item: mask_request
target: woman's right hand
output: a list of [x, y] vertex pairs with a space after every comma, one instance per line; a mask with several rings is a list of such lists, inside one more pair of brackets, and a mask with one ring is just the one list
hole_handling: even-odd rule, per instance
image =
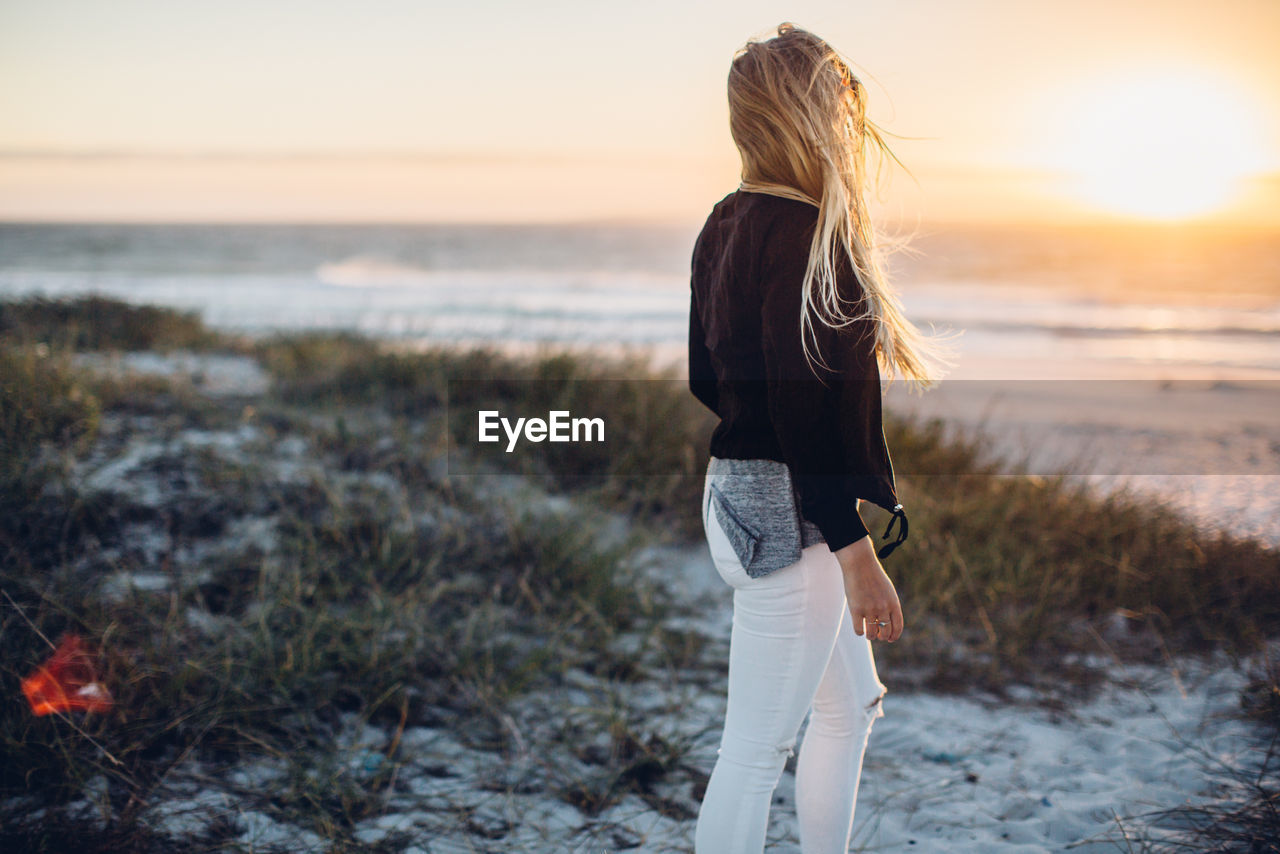
[[[869, 535], [834, 552], [840, 564], [844, 579], [845, 591], [855, 630], [860, 635], [866, 633], [867, 638], [894, 642], [900, 637], [904, 627], [901, 607], [894, 585], [883, 569], [875, 552], [871, 537]], [[877, 626], [877, 621], [886, 622], [886, 626]]]

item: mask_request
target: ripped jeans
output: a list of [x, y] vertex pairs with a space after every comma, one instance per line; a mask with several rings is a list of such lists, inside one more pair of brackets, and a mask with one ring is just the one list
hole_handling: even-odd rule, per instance
[[714, 563], [723, 580], [734, 588], [726, 718], [717, 758], [700, 808], [695, 837], [696, 854], [757, 854], [763, 852], [772, 797], [806, 714], [813, 709], [796, 763], [796, 807], [803, 854], [846, 854], [851, 835], [855, 805], [865, 749], [874, 720], [884, 715], [880, 702], [885, 690], [877, 675], [870, 641], [854, 632], [839, 563], [825, 542], [803, 549], [800, 561], [756, 579], [748, 576], [720, 524], [715, 503], [704, 493], [703, 522]]

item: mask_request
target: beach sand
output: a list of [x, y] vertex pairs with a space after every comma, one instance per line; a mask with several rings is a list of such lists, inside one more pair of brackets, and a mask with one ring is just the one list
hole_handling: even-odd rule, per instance
[[[884, 669], [886, 715], [872, 731], [854, 829], [854, 850], [943, 852], [1111, 852], [1135, 840], [1159, 840], [1175, 830], [1158, 811], [1220, 798], [1227, 768], [1248, 768], [1259, 731], [1235, 717], [1246, 672], [1221, 659], [1188, 660], [1144, 667], [1105, 662], [1111, 680], [1087, 701], [1057, 702], [1014, 686], [1010, 698], [895, 690], [894, 673]], [[599, 773], [555, 736], [569, 716], [597, 722], [601, 715], [632, 716], [671, 743], [689, 744], [685, 765], [708, 773], [714, 764], [724, 700], [722, 679], [688, 675], [626, 683], [574, 670], [567, 690], [531, 694], [513, 705], [508, 719], [522, 752], [514, 756], [468, 747], [450, 727], [411, 727], [402, 732], [403, 777], [409, 787], [392, 798], [386, 812], [353, 827], [353, 837], [370, 846], [409, 834], [412, 852], [480, 851], [581, 852], [624, 849], [648, 852], [691, 852], [697, 799], [687, 777], [657, 790], [669, 806], [664, 813], [633, 793], [599, 813], [587, 814], [557, 795], [552, 783]], [[957, 381], [916, 401], [958, 428], [979, 422], [1011, 452], [1019, 432], [1049, 465], [1064, 458], [1056, 442], [1090, 437], [1106, 451], [1145, 441], [1180, 462], [1245, 470], [1253, 451], [1270, 474], [1233, 474], [1263, 483], [1258, 519], [1274, 505], [1275, 453], [1256, 443], [1275, 440], [1273, 391], [1212, 383], [1169, 389], [1158, 383], [1025, 383], [1025, 400], [983, 399], [976, 384]], [[157, 827], [179, 834], [197, 832], [209, 822], [235, 815], [238, 843], [258, 849], [275, 844], [294, 850], [325, 850], [320, 837], [261, 812], [236, 792], [263, 791], [281, 775], [286, 764], [250, 757], [215, 773], [193, 761], [173, 770], [147, 816]], [[667, 628], [696, 631], [708, 638], [706, 661], [725, 661], [732, 610], [731, 592], [717, 576], [704, 542], [686, 546], [654, 546], [647, 559], [658, 583], [673, 583], [695, 606], [695, 618], [672, 618]], [[235, 461], [262, 438], [250, 428], [225, 431], [185, 430], [159, 443], [137, 435], [113, 457], [91, 461], [85, 488], [146, 490], [149, 453], [180, 454], [199, 449]], [[191, 377], [195, 387], [212, 398], [231, 390], [261, 394], [267, 379], [251, 358], [178, 354], [91, 361], [106, 370]], [[771, 852], [798, 853], [793, 774], [789, 769], [782, 777], [770, 826]], [[393, 734], [352, 717], [348, 734], [352, 773], [367, 773]], [[288, 473], [311, 459], [304, 441], [291, 437], [271, 452], [271, 464]], [[166, 578], [113, 578], [123, 587], [165, 586]], [[231, 526], [226, 540], [255, 536], [255, 531]], [[548, 511], [577, 512], [569, 502], [548, 502]], [[1213, 481], [1221, 475], [1143, 475]], [[607, 740], [607, 732], [587, 729], [585, 737]], [[891, 391], [886, 405], [907, 411]], [[154, 503], [171, 500], [160, 489]]]
[[[1213, 787], [1230, 783], [1225, 767], [1241, 767], [1242, 757], [1257, 749], [1257, 730], [1235, 717], [1245, 676], [1225, 660], [1177, 661], [1162, 668], [1108, 663], [1110, 682], [1086, 702], [1045, 704], [1028, 689], [1013, 688], [1010, 702], [979, 694], [959, 696], [917, 691], [894, 692], [894, 674], [882, 668], [881, 678], [890, 689], [884, 701], [885, 716], [873, 728], [864, 765], [851, 850], [987, 854], [994, 851], [1035, 854], [1067, 850], [1097, 854], [1124, 849], [1124, 838], [1161, 840], [1176, 829], [1155, 814], [1162, 810], [1204, 801]], [[708, 556], [695, 551], [684, 567], [690, 584], [706, 602], [706, 631], [728, 637], [732, 603]], [[770, 851], [791, 854], [800, 852], [794, 809], [794, 772], [790, 764], [778, 788], [770, 829]], [[701, 746], [707, 768], [714, 762], [714, 738]]]
[[[1089, 366], [1065, 379], [1034, 359], [1013, 364], [973, 362], [923, 395], [910, 394], [901, 383], [888, 388], [883, 399], [887, 411], [908, 417], [942, 419], [956, 435], [983, 435], [992, 455], [1009, 463], [1022, 463], [1031, 474], [1063, 473], [1086, 479], [1102, 492], [1126, 486], [1181, 509], [1200, 525], [1280, 545], [1280, 376], [1274, 371], [1222, 379], [1219, 370], [1178, 371], [1156, 368]], [[895, 472], [900, 477], [929, 473]]]

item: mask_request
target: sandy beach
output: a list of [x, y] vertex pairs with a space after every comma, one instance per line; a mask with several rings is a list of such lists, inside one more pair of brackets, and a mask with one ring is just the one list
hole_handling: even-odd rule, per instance
[[[1110, 664], [1110, 685], [1088, 701], [1050, 700], [1027, 691], [1015, 691], [1013, 702], [980, 694], [961, 696], [893, 690], [893, 672], [880, 672], [890, 690], [884, 701], [885, 717], [876, 723], [868, 746], [851, 851], [1006, 852], [1033, 854], [1068, 850], [1101, 854], [1138, 838], [1158, 842], [1178, 828], [1175, 820], [1162, 827], [1158, 812], [1199, 802], [1231, 779], [1224, 769], [1248, 760], [1258, 749], [1256, 728], [1235, 718], [1244, 676], [1224, 659], [1184, 660], [1160, 668]], [[780, 785], [770, 832], [771, 850], [799, 854], [798, 833], [793, 814], [794, 768], [790, 765]], [[698, 553], [686, 566], [691, 586], [702, 583], [708, 613], [729, 616], [732, 604], [709, 559]], [[728, 621], [708, 619], [708, 630], [727, 637]], [[707, 739], [704, 750], [709, 765], [714, 756], [714, 741]]]
[[[1179, 829], [1160, 812], [1219, 799], [1239, 784], [1229, 770], [1249, 767], [1258, 748], [1258, 728], [1234, 716], [1247, 673], [1221, 656], [1207, 659], [1178, 658], [1154, 667], [1096, 660], [1109, 676], [1101, 690], [1081, 700], [1067, 684], [1060, 695], [1014, 687], [1004, 699], [981, 691], [943, 694], [895, 687], [895, 673], [881, 670], [890, 694], [871, 738], [854, 831], [854, 851], [989, 852], [1108, 852], [1139, 839], [1156, 844]], [[699, 786], [715, 760], [731, 610], [730, 592], [715, 572], [705, 545], [650, 547], [636, 558], [655, 586], [673, 590], [691, 608], [666, 620], [663, 630], [702, 637], [701, 653], [682, 670], [618, 682], [599, 672], [571, 669], [561, 689], [532, 692], [511, 704], [503, 719], [505, 749], [478, 744], [460, 721], [397, 730], [348, 715], [335, 745], [352, 780], [376, 774], [395, 748], [397, 785], [381, 813], [351, 828], [354, 840], [412, 854], [448, 852], [691, 852]], [[159, 462], [187, 458], [267, 465], [276, 479], [301, 483], [335, 476], [319, 467], [301, 436], [275, 440], [252, 424], [232, 429], [184, 429], [156, 441], [118, 430], [111, 454], [90, 456], [78, 475], [88, 496], [130, 490], [141, 501], [164, 508], [190, 491]], [[233, 828], [229, 841], [256, 851], [329, 851], [324, 838], [264, 811], [255, 795], [283, 781], [288, 763], [258, 758], [214, 769], [193, 758], [171, 768], [144, 816], [156, 829], [182, 838], [215, 826]], [[270, 386], [259, 364], [247, 357], [180, 353], [81, 360], [115, 375], [152, 375], [190, 383], [203, 396], [250, 404]], [[565, 781], [594, 780], [609, 768], [609, 729], [621, 725], [643, 728], [657, 744], [683, 745], [680, 766], [599, 810], [565, 801]], [[550, 518], [572, 518], [584, 509], [514, 477], [478, 480], [489, 499], [532, 508]], [[777, 793], [769, 834], [771, 852], [800, 852], [793, 809], [794, 765], [789, 765]], [[274, 555], [280, 547], [274, 521], [234, 523], [203, 554], [253, 547]], [[119, 572], [103, 588], [121, 598], [170, 590], [168, 574]], [[1016, 426], [1035, 427], [1033, 418], [1086, 413], [1081, 397], [1032, 400]], [[379, 494], [393, 507], [406, 499], [395, 480], [373, 471], [332, 481]], [[164, 553], [164, 536], [138, 525], [133, 548]], [[1135, 425], [1103, 424], [1109, 402], [1095, 398], [1093, 430], [1138, 430]], [[1267, 398], [1250, 396], [1223, 424], [1258, 415]], [[1233, 388], [1189, 390], [1199, 402], [1233, 399]], [[90, 781], [78, 814], [93, 816], [100, 779]], [[648, 641], [641, 635], [620, 637], [619, 644], [641, 650]], [[624, 535], [630, 523], [618, 516], [605, 530]], [[203, 630], [216, 637], [223, 623], [211, 619]], [[1173, 394], [1152, 386], [1153, 403]], [[196, 562], [201, 555], [186, 552], [171, 559]], [[587, 741], [565, 739], [570, 729]]]
[[[1222, 380], [1220, 371], [1121, 370], [1100, 365], [1088, 376], [1060, 377], [1061, 368], [1029, 361], [1012, 364], [974, 361], [923, 395], [915, 396], [899, 385], [885, 392], [885, 406], [890, 412], [916, 418], [944, 420], [954, 436], [983, 436], [991, 456], [1035, 474], [1065, 474], [1088, 481], [1102, 491], [1129, 487], [1180, 508], [1204, 526], [1280, 544], [1280, 421], [1280, 381], [1271, 371]], [[931, 473], [903, 471], [904, 477]]]

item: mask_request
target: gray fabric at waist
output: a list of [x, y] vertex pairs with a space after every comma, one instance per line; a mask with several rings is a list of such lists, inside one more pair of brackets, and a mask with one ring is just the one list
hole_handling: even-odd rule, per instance
[[754, 554], [745, 570], [752, 577], [758, 577], [790, 565], [799, 559], [801, 549], [826, 542], [818, 527], [803, 517], [799, 509], [800, 502], [788, 467], [782, 462], [766, 459], [731, 459], [711, 457], [707, 470], [705, 491], [709, 498], [713, 488], [730, 507], [730, 511], [759, 535]]

